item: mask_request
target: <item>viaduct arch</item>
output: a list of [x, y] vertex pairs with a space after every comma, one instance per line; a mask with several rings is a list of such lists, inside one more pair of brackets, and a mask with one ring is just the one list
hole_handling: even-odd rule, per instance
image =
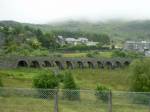
[[130, 59], [125, 58], [107, 59], [89, 58], [59, 58], [41, 57], [16, 57], [18, 58], [12, 58], [8, 61], [7, 61], [8, 59], [5, 61], [2, 60], [0, 61], [5, 63], [0, 64], [0, 67], [8, 67], [12, 68], [23, 67], [43, 68], [48, 67], [58, 67], [60, 69], [81, 69], [88, 68], [93, 69], [97, 68], [102, 69], [104, 68], [109, 69], [121, 68], [122, 67], [129, 66], [132, 60]]

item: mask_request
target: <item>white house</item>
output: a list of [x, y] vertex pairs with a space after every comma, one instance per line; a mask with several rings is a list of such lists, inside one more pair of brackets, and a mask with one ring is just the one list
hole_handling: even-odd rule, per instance
[[88, 46], [95, 46], [100, 42], [96, 42], [90, 41], [85, 44]]
[[81, 43], [87, 43], [88, 41], [88, 39], [83, 37], [79, 38], [76, 40]]
[[58, 36], [57, 40], [55, 41], [58, 43], [62, 46], [66, 44], [65, 42], [65, 38], [64, 40], [63, 36]]
[[66, 43], [69, 44], [73, 45], [77, 45], [77, 39], [73, 38], [65, 38]]
[[68, 44], [76, 46], [77, 45], [83, 44], [84, 45], [91, 46], [95, 46], [100, 42], [96, 42], [90, 41], [86, 38], [85, 37], [81, 37], [76, 39], [77, 38], [63, 38], [63, 36], [58, 36], [58, 42], [62, 45]]

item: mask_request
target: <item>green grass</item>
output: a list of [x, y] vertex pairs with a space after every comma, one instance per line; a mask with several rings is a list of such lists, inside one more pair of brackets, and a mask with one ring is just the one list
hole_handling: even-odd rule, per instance
[[[129, 80], [130, 72], [128, 68], [124, 68], [126, 69], [117, 69], [113, 70], [101, 69], [85, 69], [81, 70], [81, 69], [70, 70], [72, 73], [74, 77], [76, 82], [81, 89], [95, 89], [97, 84], [99, 84], [99, 83], [110, 87], [113, 90], [128, 90], [129, 88]], [[18, 69], [0, 69], [0, 77], [2, 77], [2, 81], [4, 85], [4, 86], [9, 87], [22, 87], [29, 88], [33, 87], [32, 84], [33, 77], [34, 77], [41, 72], [42, 72], [46, 69], [38, 69], [24, 68], [20, 68]], [[69, 70], [64, 70], [66, 71], [58, 71], [60, 72], [64, 72]]]
[[[30, 97], [32, 96], [28, 97], [10, 96], [12, 97], [0, 97], [0, 112], [53, 112], [54, 108], [54, 100], [53, 98], [49, 99], [45, 99]], [[81, 96], [79, 101], [71, 101], [62, 99], [61, 94], [59, 95], [59, 99], [58, 103], [59, 107], [59, 112], [108, 112], [108, 103], [105, 103], [99, 100], [96, 100], [96, 99], [93, 93], [83, 91], [85, 92], [80, 92]], [[130, 100], [130, 98], [123, 99], [119, 98], [119, 99], [113, 99], [113, 104], [112, 106], [113, 112], [148, 112], [149, 108], [149, 106], [148, 105], [136, 104], [129, 102]], [[117, 100], [117, 102], [115, 101]]]
[[[95, 89], [97, 84], [100, 83], [109, 87], [113, 90], [118, 91], [126, 91], [129, 89], [130, 73], [131, 75], [129, 68], [126, 68], [122, 69], [109, 70], [105, 69], [82, 69], [84, 70], [79, 69], [71, 70], [76, 82], [81, 89]], [[14, 96], [10, 97], [0, 97], [0, 112], [52, 112], [54, 107], [54, 100], [52, 99], [43, 99], [32, 97], [17, 97]], [[60, 92], [59, 99], [59, 111], [62, 112], [107, 112], [108, 110], [108, 104], [101, 101], [98, 101], [95, 96], [94, 93], [81, 91], [80, 94], [80, 98], [82, 98], [78, 101], [73, 101], [63, 100]], [[20, 69], [0, 69], [0, 77], [2, 77], [2, 80], [5, 87], [11, 87], [28, 88], [32, 88], [32, 79], [39, 73], [44, 71], [46, 69], [36, 69], [26, 68], [28, 69], [22, 68], [18, 68]], [[131, 98], [127, 96], [122, 96], [118, 95], [113, 97], [113, 112], [147, 112], [148, 110], [148, 106], [140, 104], [135, 104], [131, 102]], [[64, 70], [66, 71], [59, 71], [61, 72], [65, 72], [69, 70]]]
[[[65, 53], [64, 52], [63, 57], [71, 57], [69, 58], [73, 57], [71, 58], [75, 57], [74, 58], [84, 57], [88, 57], [86, 55], [90, 52], [82, 52], [80, 53]], [[99, 55], [98, 53], [97, 57], [104, 58], [111, 58], [112, 56], [112, 52], [99, 52]]]
[[113, 90], [121, 91], [126, 90], [130, 89], [129, 88], [129, 81], [130, 73], [128, 69], [127, 68], [125, 69], [107, 70], [105, 69], [97, 70], [99, 69], [95, 70], [90, 69], [80, 70], [75, 70], [71, 71], [77, 82], [80, 87], [80, 88], [85, 89], [85, 88], [90, 89], [95, 89], [97, 84], [100, 84], [98, 83], [105, 85], [109, 87]]

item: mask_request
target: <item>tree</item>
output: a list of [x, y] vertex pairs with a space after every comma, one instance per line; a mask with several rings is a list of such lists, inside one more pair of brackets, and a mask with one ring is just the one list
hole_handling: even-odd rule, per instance
[[141, 92], [143, 93], [131, 95], [131, 97], [135, 103], [145, 104], [149, 104], [149, 94], [145, 93], [148, 92], [150, 92], [150, 71], [149, 66], [150, 68], [150, 59], [145, 59], [141, 60], [135, 60], [131, 65], [132, 74], [130, 78], [131, 82], [131, 86], [130, 90], [136, 92]]
[[36, 37], [31, 37], [33, 38], [28, 39], [28, 43], [32, 48], [37, 49], [41, 47], [41, 44]]
[[150, 68], [149, 70], [150, 64], [150, 59], [145, 59], [141, 60], [138, 60], [134, 61], [131, 65], [132, 74], [131, 79], [131, 89], [132, 91], [141, 92], [150, 92]]
[[63, 85], [65, 86], [62, 88], [66, 89], [64, 91], [64, 98], [68, 99], [69, 100], [79, 100], [80, 98], [80, 94], [79, 89], [76, 84], [72, 75], [71, 72], [66, 72], [64, 76]]

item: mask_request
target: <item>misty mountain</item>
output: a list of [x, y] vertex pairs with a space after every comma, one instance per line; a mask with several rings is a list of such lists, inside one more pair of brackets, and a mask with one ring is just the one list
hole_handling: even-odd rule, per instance
[[149, 40], [150, 38], [150, 21], [146, 20], [148, 21], [116, 21], [98, 22], [94, 23], [85, 21], [68, 21], [55, 23], [43, 24], [35, 24], [21, 23], [13, 21], [2, 21], [1, 20], [0, 25], [2, 24], [8, 26], [20, 25], [25, 26], [27, 25], [34, 28], [38, 29], [38, 28], [42, 30], [44, 32], [57, 31], [65, 31], [76, 32], [81, 31], [79, 32], [96, 33], [98, 34], [103, 33], [109, 35], [111, 39], [124, 40], [133, 40], [137, 39], [142, 40]]

